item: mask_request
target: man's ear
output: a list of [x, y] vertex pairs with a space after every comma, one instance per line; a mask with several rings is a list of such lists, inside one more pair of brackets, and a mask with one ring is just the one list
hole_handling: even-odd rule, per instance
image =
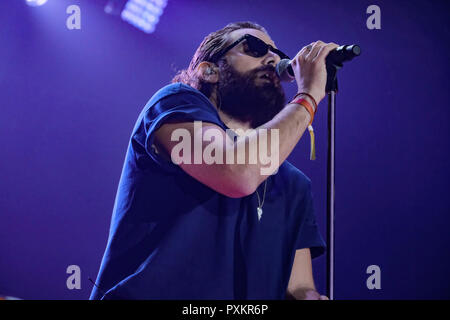
[[196, 71], [198, 75], [203, 81], [211, 83], [217, 83], [219, 79], [219, 70], [217, 66], [213, 63], [205, 61], [203, 61], [197, 66]]

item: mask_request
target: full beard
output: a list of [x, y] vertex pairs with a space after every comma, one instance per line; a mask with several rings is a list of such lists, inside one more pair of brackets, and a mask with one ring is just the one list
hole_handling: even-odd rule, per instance
[[[285, 94], [279, 79], [275, 74], [275, 68], [271, 65], [266, 65], [243, 74], [239, 73], [231, 66], [226, 63], [221, 66], [220, 79], [217, 88], [218, 93], [220, 96], [220, 108], [223, 112], [232, 117], [243, 122], [249, 122], [252, 128], [256, 128], [269, 121], [279, 112], [285, 107]], [[267, 81], [261, 78], [262, 70], [271, 73], [271, 80]]]

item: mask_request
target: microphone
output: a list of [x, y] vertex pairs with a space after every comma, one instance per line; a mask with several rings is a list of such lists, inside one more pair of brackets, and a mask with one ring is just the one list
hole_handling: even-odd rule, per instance
[[[350, 61], [355, 57], [360, 55], [361, 50], [358, 45], [342, 45], [330, 51], [326, 58], [326, 62], [327, 68], [332, 66], [341, 67], [343, 62]], [[291, 64], [291, 60], [287, 59], [282, 59], [276, 66], [276, 72], [281, 81], [286, 81], [290, 82], [294, 80], [295, 76]]]

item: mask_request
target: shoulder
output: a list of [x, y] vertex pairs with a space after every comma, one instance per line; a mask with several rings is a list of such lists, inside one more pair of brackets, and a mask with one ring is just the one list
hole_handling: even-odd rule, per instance
[[194, 88], [188, 85], [181, 83], [171, 83], [161, 88], [156, 92], [152, 98], [160, 99], [167, 96], [180, 93], [190, 93], [195, 94], [200, 93], [201, 95], [201, 92]]
[[210, 101], [203, 93], [196, 89], [188, 85], [181, 83], [173, 83], [165, 86], [158, 90], [150, 99], [146, 104], [146, 108], [149, 108], [159, 102], [169, 101], [172, 103], [194, 103], [207, 105], [213, 107]]

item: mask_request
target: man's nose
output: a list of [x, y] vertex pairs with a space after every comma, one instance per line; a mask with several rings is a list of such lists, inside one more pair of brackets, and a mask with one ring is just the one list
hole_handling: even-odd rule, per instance
[[262, 60], [263, 65], [271, 64], [274, 68], [279, 61], [280, 61], [280, 57], [275, 53], [269, 50], [265, 57], [264, 56], [263, 62]]

